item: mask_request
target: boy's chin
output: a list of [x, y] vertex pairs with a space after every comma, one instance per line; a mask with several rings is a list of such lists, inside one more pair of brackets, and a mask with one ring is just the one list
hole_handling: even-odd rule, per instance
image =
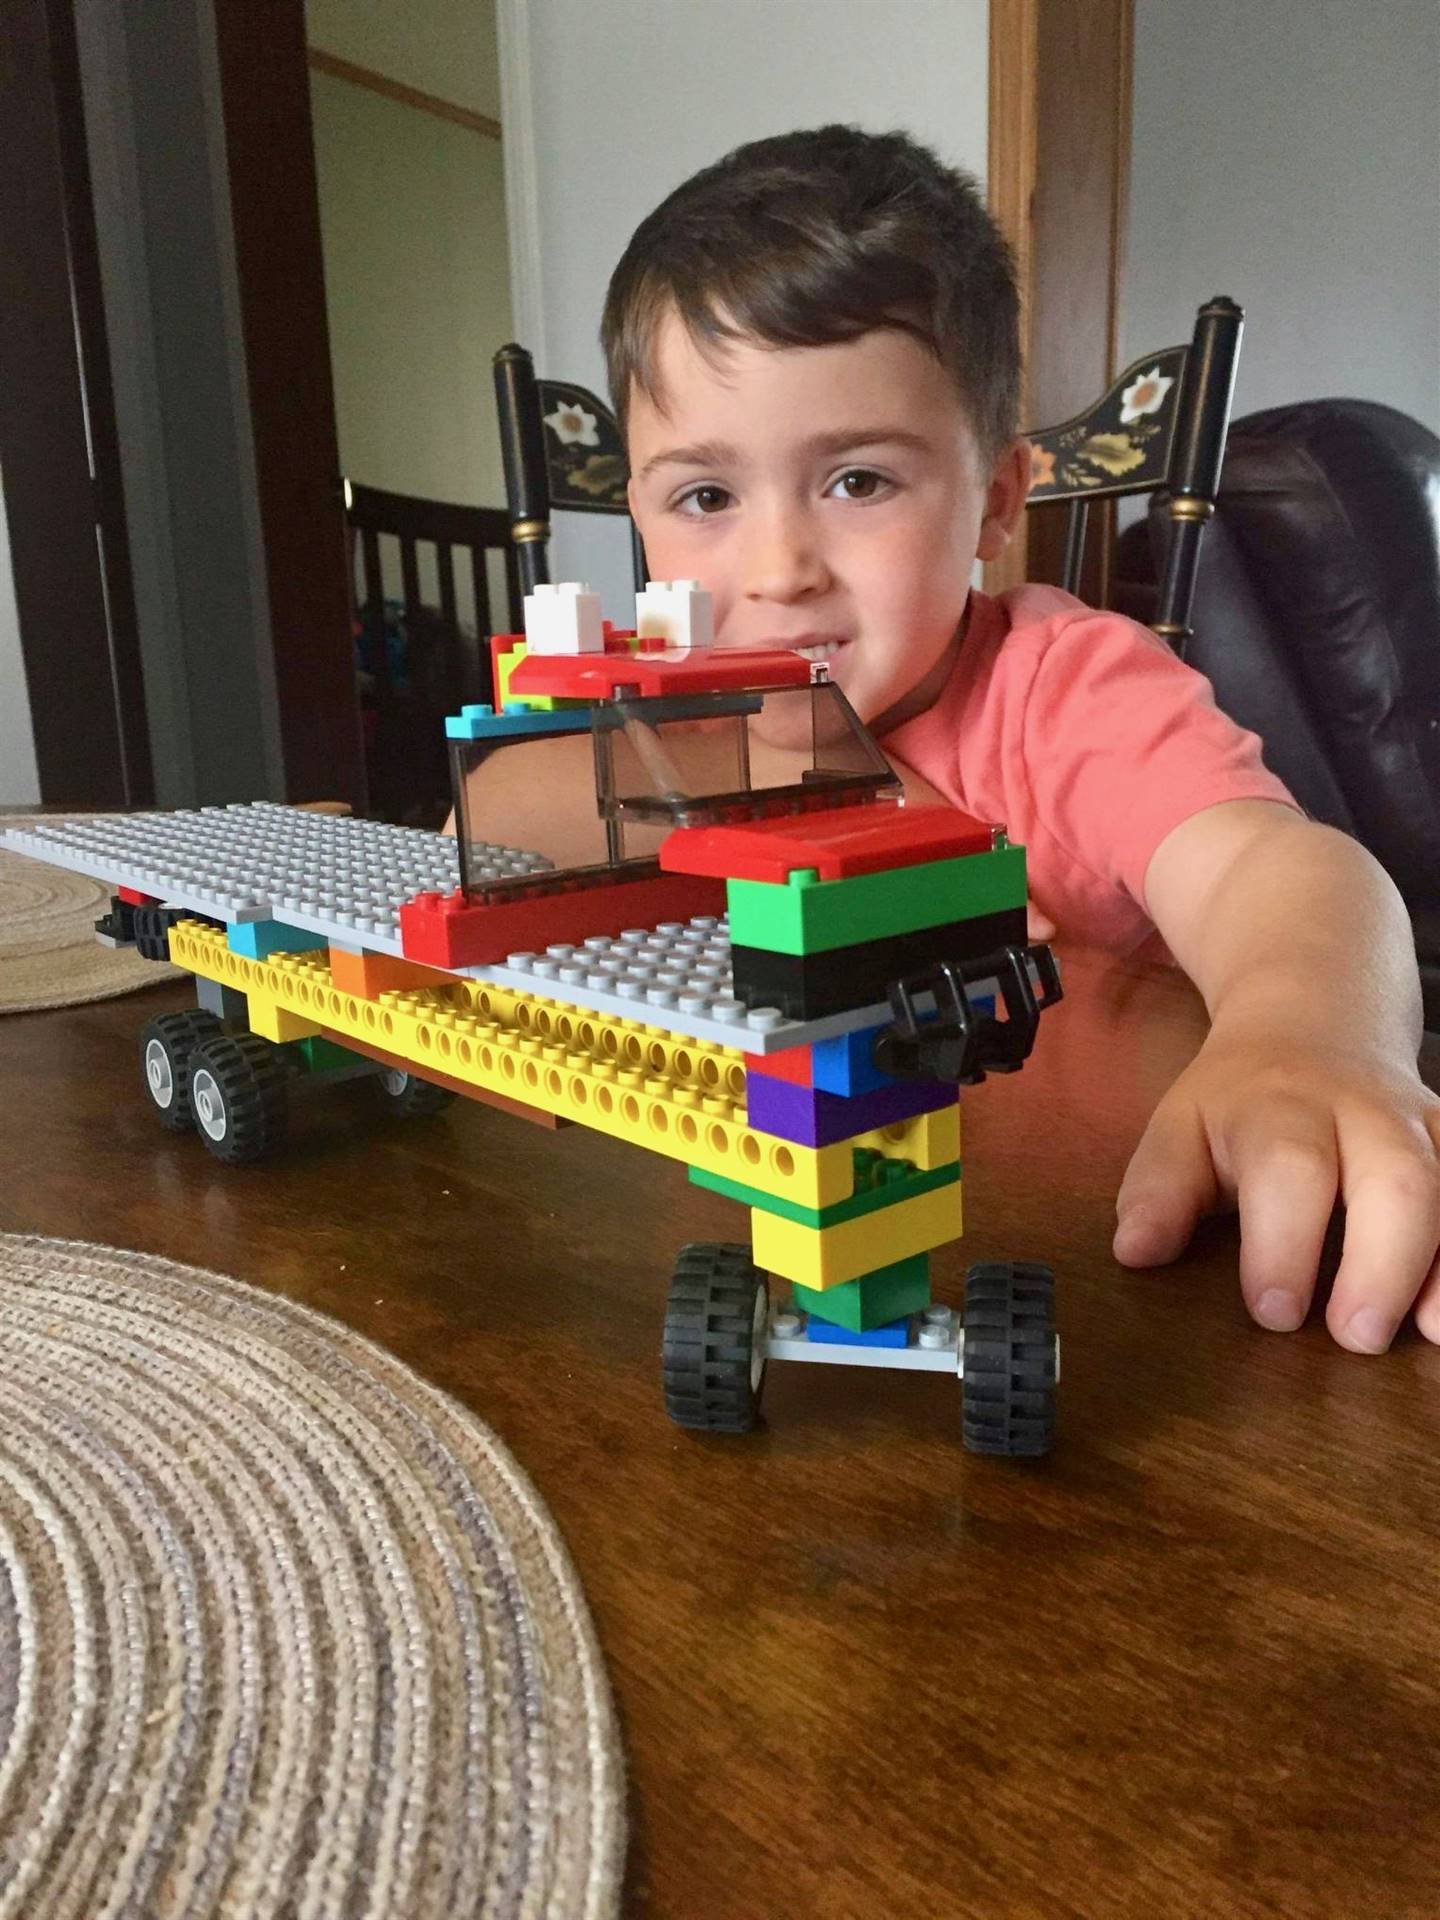
[[817, 725], [813, 724], [808, 702], [797, 701], [780, 703], [754, 717], [750, 724], [750, 735], [765, 746], [784, 751], [809, 754], [812, 748], [821, 749], [840, 745], [852, 737], [844, 718], [826, 704], [820, 708]]

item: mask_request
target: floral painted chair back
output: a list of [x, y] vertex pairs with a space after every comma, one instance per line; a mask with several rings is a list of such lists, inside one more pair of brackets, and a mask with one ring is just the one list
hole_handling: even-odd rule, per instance
[[[495, 385], [511, 527], [525, 592], [549, 578], [547, 555], [551, 511], [560, 510], [628, 516], [627, 488], [628, 472], [618, 422], [610, 408], [589, 389], [567, 381], [537, 379], [529, 351], [509, 343], [494, 356]], [[632, 526], [632, 545], [637, 587], [644, 586], [643, 555]]]
[[1200, 538], [1213, 510], [1224, 452], [1243, 320], [1242, 310], [1230, 299], [1218, 296], [1200, 309], [1191, 343], [1144, 355], [1130, 364], [1095, 405], [1057, 426], [1031, 431], [1032, 483], [1028, 506], [1069, 503], [1062, 583], [1072, 593], [1079, 586], [1089, 501], [1098, 498], [1160, 492], [1168, 495], [1169, 529], [1155, 628], [1182, 656], [1191, 634], [1190, 618]]

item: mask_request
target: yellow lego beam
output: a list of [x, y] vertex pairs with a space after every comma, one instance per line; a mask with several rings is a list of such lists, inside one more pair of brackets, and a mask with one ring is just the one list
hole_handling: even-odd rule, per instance
[[849, 1141], [812, 1149], [747, 1127], [743, 1104], [744, 1068], [741, 1054], [479, 982], [457, 981], [451, 987], [383, 992], [375, 1000], [342, 992], [332, 979], [326, 954], [316, 951], [253, 960], [230, 951], [224, 932], [183, 921], [170, 930], [170, 956], [180, 966], [245, 992], [251, 1029], [270, 1039], [289, 1041], [324, 1028], [342, 1040], [347, 1034], [457, 1081], [503, 1094], [597, 1130], [809, 1207], [829, 1206], [853, 1193], [853, 1158]]

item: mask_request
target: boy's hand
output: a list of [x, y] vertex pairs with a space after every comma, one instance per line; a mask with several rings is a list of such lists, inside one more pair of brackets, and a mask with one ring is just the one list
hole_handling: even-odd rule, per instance
[[1288, 1331], [1302, 1323], [1314, 1293], [1321, 1248], [1337, 1197], [1346, 1205], [1343, 1253], [1325, 1319], [1336, 1341], [1356, 1352], [1383, 1352], [1412, 1303], [1422, 1335], [1440, 1344], [1440, 1103], [1412, 1073], [1379, 1050], [1352, 1052], [1281, 1034], [1270, 1037], [1216, 1029], [1155, 1111], [1121, 1184], [1114, 1256], [1129, 1266], [1164, 1264], [1180, 1255], [1202, 1213], [1238, 1204], [1241, 1232], [1240, 1281], [1250, 1312], [1264, 1326]]

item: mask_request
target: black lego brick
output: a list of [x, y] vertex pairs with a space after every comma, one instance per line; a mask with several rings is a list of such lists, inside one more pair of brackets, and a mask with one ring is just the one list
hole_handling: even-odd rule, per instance
[[892, 981], [925, 971], [943, 961], [960, 962], [981, 960], [1010, 946], [1025, 947], [1028, 939], [1026, 910], [1021, 907], [813, 954], [796, 956], [740, 945], [732, 946], [735, 995], [748, 1007], [774, 1006], [797, 1021], [816, 1018], [885, 1000]]

